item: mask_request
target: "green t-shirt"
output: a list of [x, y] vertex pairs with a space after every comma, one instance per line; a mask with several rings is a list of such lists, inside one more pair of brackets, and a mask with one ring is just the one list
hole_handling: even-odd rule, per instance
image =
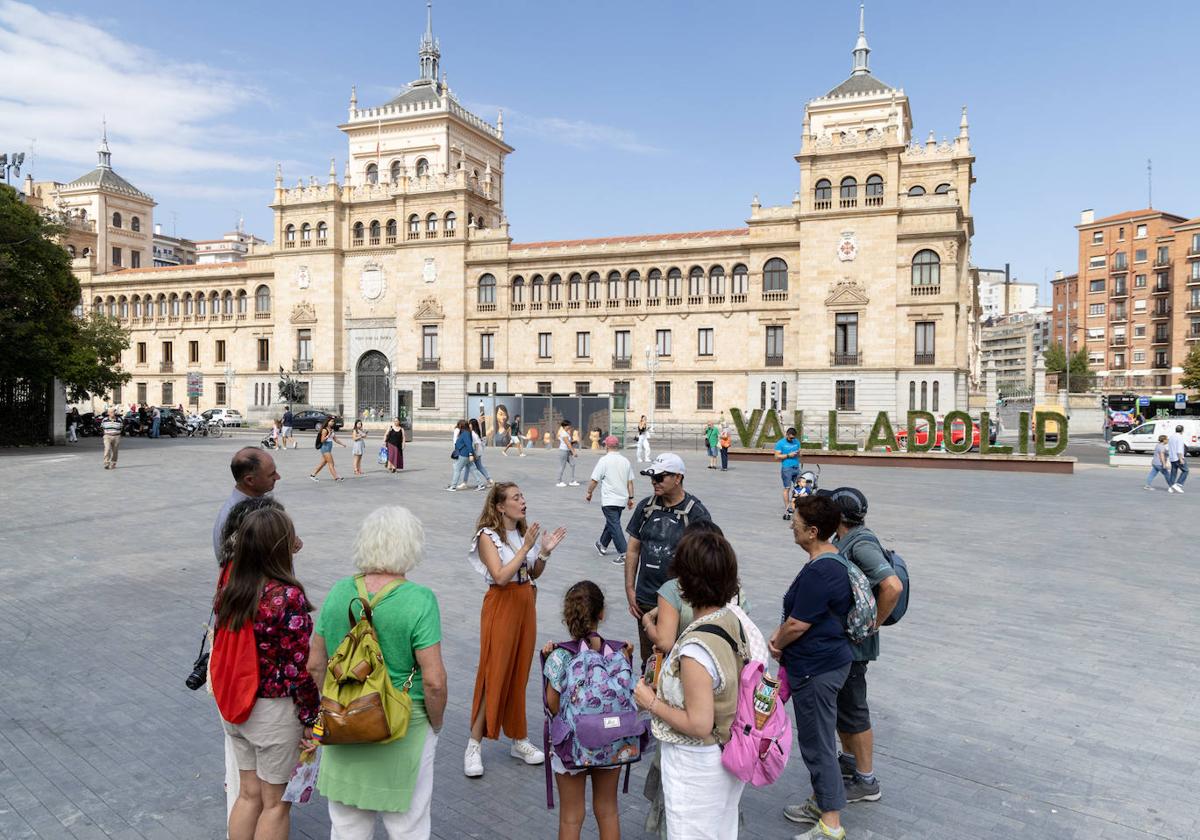
[[717, 447], [719, 436], [719, 429], [715, 426], [710, 426], [706, 432], [706, 441], [708, 446], [713, 447]]
[[[415, 652], [441, 642], [440, 613], [436, 597], [430, 589], [407, 580], [392, 591], [372, 609], [373, 621], [390, 677], [395, 686], [402, 687], [416, 665]], [[347, 608], [357, 594], [355, 575], [337, 581], [322, 604], [315, 626], [315, 633], [325, 640], [327, 650], [330, 656], [350, 630]], [[423, 682], [419, 667], [414, 674], [410, 693], [414, 701], [423, 703]], [[359, 615], [357, 604], [354, 615]]]

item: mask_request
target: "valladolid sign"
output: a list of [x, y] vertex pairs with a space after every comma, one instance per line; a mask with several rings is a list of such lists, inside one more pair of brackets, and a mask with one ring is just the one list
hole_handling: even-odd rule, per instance
[[[963, 454], [973, 448], [975, 422], [966, 411], [951, 411], [944, 416], [940, 435], [935, 414], [923, 411], [907, 411], [906, 429], [901, 446], [886, 411], [881, 411], [874, 421], [863, 450], [869, 452], [930, 452], [940, 444], [946, 453]], [[1019, 412], [1018, 435], [1015, 452], [1022, 455], [1055, 456], [1064, 451], [1068, 443], [1067, 417], [1059, 412], [1039, 411], [1034, 414], [1033, 435], [1030, 441], [1030, 412]], [[730, 413], [742, 446], [746, 448], [761, 448], [772, 445], [784, 436], [778, 413], [773, 409], [754, 409], [747, 420], [741, 409], [731, 407]], [[801, 449], [839, 451], [856, 451], [860, 449], [858, 441], [838, 441], [838, 411], [829, 410], [826, 439], [822, 441], [801, 440]], [[990, 427], [988, 412], [981, 412], [978, 425], [979, 433], [978, 448], [981, 455], [1013, 455], [1014, 446], [990, 444], [988, 431]], [[803, 429], [804, 411], [796, 410], [790, 425], [799, 431]], [[1047, 431], [1056, 436], [1053, 441], [1046, 441]], [[924, 430], [924, 441], [917, 440], [919, 430]]]

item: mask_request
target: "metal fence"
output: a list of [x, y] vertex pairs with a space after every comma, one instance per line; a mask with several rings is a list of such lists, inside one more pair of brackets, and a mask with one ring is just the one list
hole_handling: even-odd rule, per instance
[[[51, 443], [51, 414], [54, 402], [51, 382], [41, 384], [22, 380], [2, 379], [0, 383], [0, 428], [4, 428], [4, 445], [41, 445]], [[65, 416], [58, 421], [65, 422]]]

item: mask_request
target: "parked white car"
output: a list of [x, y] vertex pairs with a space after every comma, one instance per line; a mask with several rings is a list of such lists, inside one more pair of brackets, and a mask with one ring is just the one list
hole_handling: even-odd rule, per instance
[[1159, 435], [1171, 435], [1177, 426], [1182, 425], [1186, 448], [1189, 455], [1200, 454], [1200, 418], [1179, 416], [1156, 419], [1146, 422], [1125, 433], [1114, 435], [1110, 441], [1118, 453], [1139, 452], [1152, 452], [1158, 441]]
[[214, 422], [222, 426], [228, 426], [241, 427], [244, 421], [242, 415], [237, 410], [220, 408], [214, 408], [202, 412], [201, 416], [205, 421]]

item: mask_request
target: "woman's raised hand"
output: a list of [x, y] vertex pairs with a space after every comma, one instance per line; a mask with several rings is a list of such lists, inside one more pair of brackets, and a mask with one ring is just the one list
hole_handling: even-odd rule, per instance
[[527, 529], [524, 537], [523, 548], [527, 553], [532, 550], [537, 541], [541, 528], [540, 523], [532, 523]]
[[548, 553], [552, 552], [565, 537], [566, 533], [565, 527], [561, 526], [554, 531], [548, 534], [542, 541], [542, 548], [544, 552]]

